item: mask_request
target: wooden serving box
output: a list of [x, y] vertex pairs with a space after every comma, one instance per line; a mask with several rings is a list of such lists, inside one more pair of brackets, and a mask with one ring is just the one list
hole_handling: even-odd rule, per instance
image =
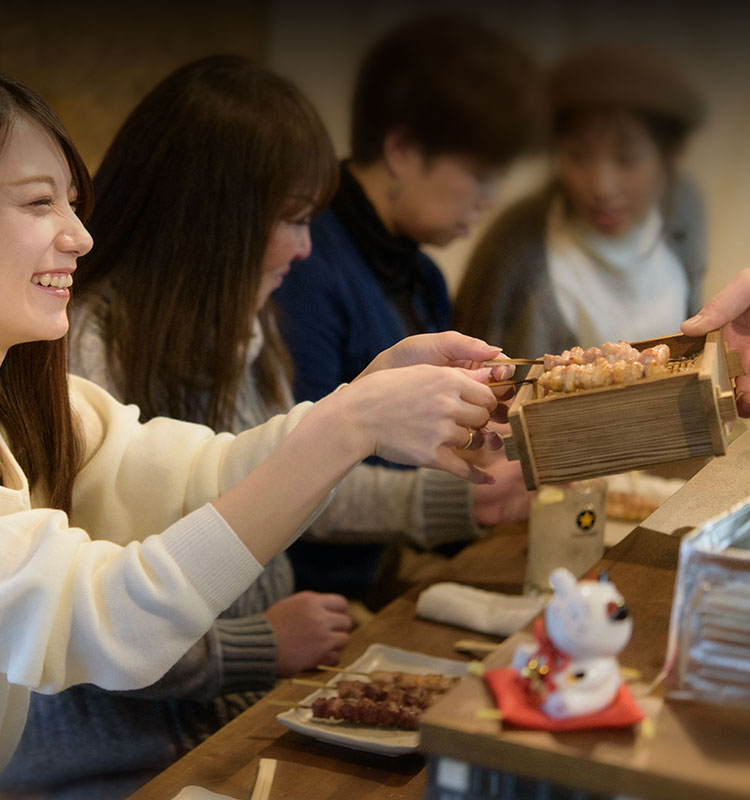
[[[522, 385], [508, 411], [512, 435], [504, 438], [508, 459], [520, 460], [526, 484], [529, 488], [644, 468], [658, 464], [726, 453], [731, 422], [737, 418], [733, 379], [743, 371], [737, 351], [728, 352], [720, 331], [715, 330], [702, 337], [694, 338], [679, 334], [630, 343], [640, 351], [661, 343], [669, 345], [671, 358], [669, 375], [571, 393], [543, 395], [534, 382]], [[534, 365], [527, 376], [532, 379], [542, 374], [543, 366]]]

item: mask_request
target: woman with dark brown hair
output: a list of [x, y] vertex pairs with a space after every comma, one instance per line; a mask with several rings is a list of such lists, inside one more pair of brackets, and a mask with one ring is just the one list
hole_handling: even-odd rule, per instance
[[471, 256], [455, 304], [453, 323], [458, 330], [502, 342], [508, 352], [529, 357], [559, 352], [574, 345], [595, 346], [605, 341], [648, 339], [676, 331], [684, 317], [698, 309], [705, 266], [705, 223], [700, 192], [679, 169], [679, 157], [689, 134], [701, 121], [704, 111], [702, 97], [680, 70], [660, 53], [622, 43], [592, 45], [566, 55], [548, 71], [553, 128], [551, 151], [554, 176], [548, 187], [507, 209], [490, 225]]
[[65, 383], [67, 310], [77, 259], [89, 251], [93, 242], [79, 215], [90, 207], [90, 184], [84, 166], [58, 119], [39, 97], [7, 76], [0, 76], [0, 413], [0, 767], [6, 764], [23, 730], [31, 689], [52, 694], [76, 683], [92, 683], [111, 690], [135, 689], [155, 682], [209, 628], [214, 618], [259, 576], [265, 564], [303, 529], [350, 469], [369, 453], [384, 453], [414, 464], [434, 466], [480, 482], [487, 476], [450, 448], [464, 446], [469, 432], [484, 426], [496, 404], [485, 369], [473, 372], [414, 363], [463, 364], [486, 358], [489, 347], [456, 334], [450, 340], [414, 339], [381, 355], [358, 379], [316, 404], [304, 404], [236, 437], [163, 417], [140, 424], [136, 406], [123, 406], [95, 384], [73, 376]]
[[[289, 361], [270, 320], [271, 307], [265, 303], [276, 281], [264, 275], [262, 265], [266, 244], [279, 221], [296, 227], [304, 247], [308, 215], [327, 206], [337, 184], [336, 163], [326, 131], [312, 107], [290, 82], [239, 57], [221, 55], [180, 67], [157, 86], [133, 110], [111, 144], [95, 176], [96, 209], [87, 224], [98, 246], [79, 264], [75, 304], [96, 315], [111, 375], [108, 385], [119, 396], [139, 405], [143, 420], [163, 413], [223, 430], [248, 427], [236, 419], [237, 395], [245, 375], [254, 319], [260, 320], [264, 344], [253, 364], [261, 400], [276, 408], [289, 402], [280, 364]], [[79, 365], [88, 372], [85, 354]]]

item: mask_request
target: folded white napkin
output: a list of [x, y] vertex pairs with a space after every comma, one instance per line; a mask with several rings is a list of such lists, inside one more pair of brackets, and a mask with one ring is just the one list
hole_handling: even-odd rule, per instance
[[543, 596], [508, 595], [491, 592], [452, 582], [441, 582], [433, 585], [419, 595], [416, 610], [418, 616], [492, 635], [507, 636], [513, 633], [531, 620], [544, 608], [547, 598]]
[[228, 796], [215, 793], [204, 788], [195, 786], [185, 786], [173, 800], [234, 800]]

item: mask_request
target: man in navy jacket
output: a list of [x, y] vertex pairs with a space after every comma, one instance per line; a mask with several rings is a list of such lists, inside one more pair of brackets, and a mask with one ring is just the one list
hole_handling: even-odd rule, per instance
[[[467, 234], [493, 200], [495, 183], [500, 171], [536, 142], [541, 118], [539, 70], [523, 52], [479, 22], [460, 15], [436, 15], [409, 20], [384, 35], [367, 54], [358, 72], [352, 106], [351, 157], [342, 163], [340, 187], [330, 207], [311, 222], [312, 255], [303, 262], [297, 262], [274, 297], [279, 307], [282, 333], [294, 359], [296, 400], [315, 400], [355, 377], [376, 354], [407, 335], [448, 329], [450, 322], [450, 302], [445, 281], [436, 264], [419, 249], [421, 244], [444, 245]], [[299, 586], [361, 595], [373, 578], [381, 552], [380, 546], [345, 547], [301, 542], [291, 551]]]

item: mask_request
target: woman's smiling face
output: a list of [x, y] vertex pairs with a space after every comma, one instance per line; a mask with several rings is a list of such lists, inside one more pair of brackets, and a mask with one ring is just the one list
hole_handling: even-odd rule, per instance
[[12, 345], [30, 341], [59, 339], [68, 331], [67, 308], [77, 258], [90, 251], [93, 241], [75, 212], [76, 192], [67, 160], [58, 143], [39, 126], [23, 117], [18, 117], [8, 131], [0, 157], [0, 278], [4, 287], [0, 297], [0, 362]]

